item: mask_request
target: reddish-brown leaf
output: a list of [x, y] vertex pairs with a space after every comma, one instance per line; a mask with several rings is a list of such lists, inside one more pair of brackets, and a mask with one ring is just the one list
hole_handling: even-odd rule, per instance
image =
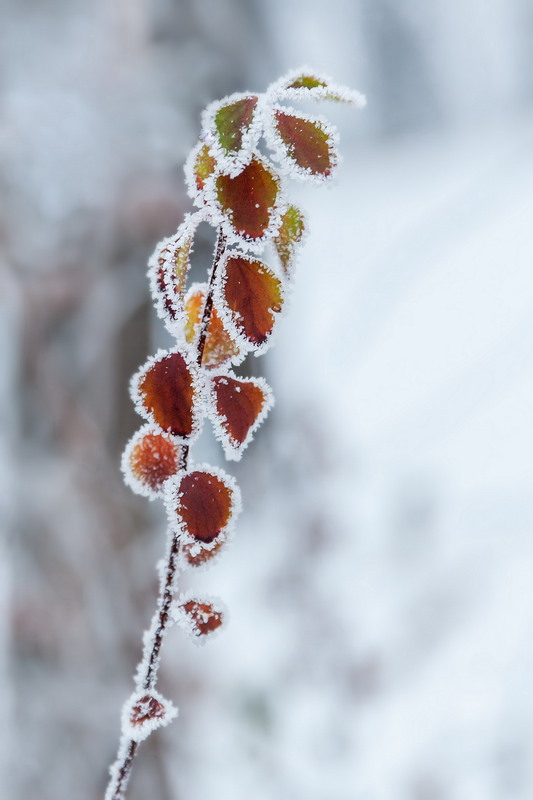
[[150, 694], [146, 694], [136, 702], [131, 711], [130, 719], [130, 723], [133, 727], [137, 726], [141, 726], [150, 720], [165, 718], [166, 710], [165, 706]]
[[191, 599], [181, 604], [179, 608], [187, 615], [191, 632], [197, 637], [201, 637], [211, 634], [219, 628], [223, 623], [223, 611], [215, 609], [212, 603], [199, 601]]
[[218, 376], [213, 379], [212, 389], [217, 418], [222, 428], [224, 439], [230, 447], [238, 451], [246, 444], [254, 430], [263, 418], [266, 409], [271, 400], [271, 395], [264, 382], [252, 379], [246, 380], [241, 380], [228, 376]]
[[215, 192], [217, 200], [223, 213], [228, 217], [235, 232], [241, 237], [248, 240], [257, 240], [264, 236], [270, 226], [275, 209], [279, 191], [279, 180], [275, 173], [261, 161], [258, 157], [254, 156], [248, 165], [235, 177], [221, 174], [215, 179]]
[[223, 284], [223, 297], [231, 313], [232, 319], [237, 329], [252, 345], [259, 347], [267, 341], [273, 329], [276, 317], [281, 310], [283, 300], [281, 282], [263, 262], [246, 257], [237, 255], [228, 257], [225, 267], [225, 280]]
[[182, 557], [186, 565], [190, 567], [202, 567], [207, 564], [219, 554], [221, 549], [225, 543], [225, 539], [222, 538], [215, 542], [209, 550], [198, 546], [197, 542], [183, 542], [181, 549]]
[[[239, 356], [240, 349], [224, 326], [214, 306], [211, 311], [202, 358], [202, 366], [210, 368], [218, 367]], [[192, 287], [187, 297], [185, 305], [186, 318], [185, 331], [187, 342], [193, 345], [198, 334], [198, 328], [203, 311], [205, 299], [205, 287]]]
[[336, 163], [336, 156], [332, 136], [323, 123], [317, 120], [307, 119], [298, 115], [277, 109], [274, 113], [274, 119], [275, 129], [281, 141], [286, 155], [295, 165], [300, 172], [315, 176], [328, 177]]
[[178, 470], [180, 448], [168, 435], [152, 430], [145, 433], [140, 432], [133, 440], [127, 451], [127, 460], [125, 467], [129, 468], [132, 478], [152, 493], [160, 492], [165, 481]]
[[188, 438], [196, 431], [197, 419], [195, 408], [196, 395], [195, 380], [192, 368], [180, 352], [171, 352], [155, 360], [145, 371], [141, 372], [138, 383], [139, 398], [145, 416], [152, 417], [155, 423], [165, 431], [183, 438]]
[[201, 470], [195, 470], [185, 474], [180, 481], [177, 494], [177, 503], [173, 509], [184, 525], [186, 531], [191, 537], [204, 543], [210, 543], [225, 530], [231, 520], [234, 503], [232, 488], [222, 478], [215, 474]]

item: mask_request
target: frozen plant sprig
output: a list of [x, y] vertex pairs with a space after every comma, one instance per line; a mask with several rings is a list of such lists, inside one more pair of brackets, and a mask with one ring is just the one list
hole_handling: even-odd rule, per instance
[[[293, 274], [295, 258], [306, 229], [304, 214], [285, 197], [286, 177], [322, 183], [330, 180], [338, 164], [337, 131], [324, 119], [297, 112], [290, 103], [315, 99], [365, 106], [365, 98], [304, 67], [278, 80], [263, 94], [234, 94], [210, 105], [203, 114], [201, 137], [187, 159], [185, 170], [188, 192], [199, 210], [187, 215], [175, 234], [159, 243], [149, 263], [150, 284], [156, 310], [177, 342], [172, 349], [157, 351], [132, 378], [131, 393], [137, 412], [147, 421], [126, 445], [122, 465], [126, 483], [139, 494], [164, 500], [169, 521], [165, 559], [160, 566], [160, 587], [157, 608], [144, 639], [143, 655], [135, 677], [135, 689], [123, 707], [120, 746], [106, 794], [106, 800], [123, 799], [139, 743], [177, 716], [177, 709], [156, 690], [162, 642], [172, 623], [182, 627], [197, 644], [221, 630], [226, 612], [219, 600], [190, 593], [180, 596], [176, 580], [181, 570], [208, 566], [218, 557], [230, 535], [240, 507], [240, 493], [233, 478], [215, 466], [191, 463], [190, 448], [208, 417], [228, 459], [238, 460], [273, 404], [273, 392], [262, 378], [240, 378], [234, 370], [250, 351], [259, 356], [269, 347]], [[215, 252], [207, 283], [186, 286], [196, 228], [205, 221], [217, 229]], [[259, 257], [270, 243], [271, 264]]]

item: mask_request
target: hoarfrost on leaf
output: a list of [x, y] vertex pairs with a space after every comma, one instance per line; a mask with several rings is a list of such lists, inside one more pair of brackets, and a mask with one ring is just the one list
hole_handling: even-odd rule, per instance
[[165, 481], [178, 470], [180, 447], [171, 435], [162, 432], [158, 427], [148, 424], [135, 433], [127, 445], [122, 458], [122, 469], [126, 483], [135, 492], [152, 500], [161, 495]]
[[123, 707], [122, 720], [122, 729], [123, 735], [133, 741], [139, 742], [145, 740], [155, 729], [168, 725], [178, 714], [178, 709], [158, 692], [152, 689], [148, 691], [145, 690], [132, 694]]
[[195, 593], [189, 592], [178, 599], [172, 609], [172, 615], [175, 622], [186, 631], [195, 644], [203, 644], [221, 631], [222, 627], [226, 624], [227, 612], [224, 606], [219, 599], [205, 596], [199, 599]]
[[214, 158], [220, 171], [231, 176], [237, 176], [250, 161], [262, 132], [262, 120], [260, 111], [261, 101], [258, 95], [250, 94], [233, 94], [208, 106], [203, 115], [203, 130], [206, 131], [210, 142], [210, 153]]
[[285, 171], [295, 178], [321, 183], [331, 178], [339, 159], [336, 145], [338, 138], [336, 129], [323, 118], [304, 115], [291, 108], [274, 106], [272, 110], [271, 122], [268, 132], [268, 141]]
[[276, 320], [282, 309], [284, 297], [282, 282], [262, 261], [240, 253], [228, 253], [223, 262], [216, 288], [217, 303], [227, 328], [247, 349], [256, 351], [256, 355], [263, 353], [268, 348]]
[[184, 569], [193, 569], [197, 571], [201, 571], [209, 568], [216, 562], [227, 547], [229, 543], [228, 538], [218, 537], [209, 550], [195, 542], [190, 541], [186, 541], [181, 544], [180, 553], [180, 566]]
[[184, 171], [189, 195], [193, 200], [198, 201], [199, 206], [203, 204], [203, 198], [202, 194], [205, 187], [206, 180], [212, 175], [216, 168], [216, 163], [215, 158], [211, 155], [208, 144], [201, 139], [196, 146], [191, 152], [185, 164]]
[[199, 546], [208, 550], [214, 547], [218, 539], [226, 539], [231, 531], [240, 508], [240, 492], [233, 477], [221, 470], [208, 465], [202, 464], [193, 469], [181, 472], [169, 479], [165, 485], [165, 502], [171, 528], [178, 532], [182, 541], [195, 543]]
[[133, 377], [131, 383], [131, 394], [138, 413], [150, 422], [181, 441], [188, 443], [199, 434], [202, 418], [202, 405], [204, 386], [203, 378], [199, 369], [188, 350], [179, 347], [169, 351], [159, 350], [155, 357], [151, 357]]
[[183, 320], [183, 305], [187, 275], [190, 267], [190, 260], [196, 228], [205, 216], [200, 212], [187, 215], [185, 219], [174, 236], [163, 239], [157, 246], [149, 261], [148, 269], [151, 291], [158, 315], [164, 322], [169, 331], [179, 339]]
[[[229, 363], [238, 364], [244, 359], [246, 352], [234, 338], [224, 325], [215, 304], [214, 303], [207, 328], [203, 351], [201, 365], [210, 369], [217, 368]], [[207, 294], [207, 284], [193, 284], [190, 289], [185, 300], [185, 333], [187, 342], [192, 346], [196, 343], [199, 336], [201, 321]]]
[[282, 217], [281, 224], [277, 235], [274, 240], [274, 245], [282, 267], [283, 272], [286, 277], [292, 277], [293, 266], [297, 247], [302, 241], [306, 230], [305, 220], [301, 210], [294, 205], [290, 205]]
[[232, 176], [221, 173], [216, 174], [206, 182], [206, 194], [220, 216], [220, 223], [231, 242], [257, 248], [263, 247], [267, 240], [277, 233], [285, 204], [280, 178], [269, 163], [256, 152], [249, 163], [237, 175]]
[[266, 417], [273, 404], [273, 394], [266, 381], [260, 378], [240, 379], [229, 373], [213, 376], [211, 383], [211, 401], [209, 412], [214, 428], [216, 437], [221, 441], [226, 457], [231, 460], [239, 460], [244, 450], [252, 440], [255, 432]]
[[366, 105], [366, 97], [359, 92], [337, 84], [330, 78], [307, 67], [302, 67], [290, 72], [270, 86], [267, 93], [273, 100], [292, 101], [305, 101], [309, 99], [326, 100], [350, 104], [363, 109]]

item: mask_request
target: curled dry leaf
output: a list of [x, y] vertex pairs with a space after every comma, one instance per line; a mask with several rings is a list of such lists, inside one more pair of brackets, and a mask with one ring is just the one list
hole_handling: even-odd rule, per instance
[[149, 274], [151, 289], [159, 316], [164, 320], [171, 329], [179, 318], [182, 311], [186, 282], [189, 269], [195, 230], [201, 219], [201, 213], [197, 211], [196, 215], [188, 215], [174, 236], [166, 238], [159, 243], [149, 261]]

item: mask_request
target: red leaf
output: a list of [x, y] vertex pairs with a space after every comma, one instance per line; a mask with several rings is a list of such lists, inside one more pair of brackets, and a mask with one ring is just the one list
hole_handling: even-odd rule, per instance
[[132, 439], [125, 450], [122, 464], [127, 483], [137, 492], [153, 498], [160, 492], [166, 480], [178, 471], [180, 448], [171, 437], [150, 426], [144, 426]]
[[228, 375], [213, 377], [212, 386], [213, 404], [216, 411], [214, 421], [218, 423], [220, 434], [227, 456], [234, 459], [239, 458], [243, 450], [252, 438], [254, 432], [266, 416], [272, 403], [272, 393], [266, 383], [260, 379], [240, 380]]
[[168, 433], [186, 439], [197, 433], [198, 427], [198, 375], [195, 365], [180, 352], [169, 352], [149, 361], [134, 378], [132, 383], [134, 399], [137, 403], [139, 413]]
[[[202, 366], [210, 368], [218, 367], [232, 360], [237, 360], [241, 354], [241, 349], [225, 328], [215, 307], [212, 307], [202, 358]], [[196, 342], [205, 300], [205, 284], [192, 286], [187, 296], [185, 303], [186, 322], [185, 327], [186, 341], [192, 345]]]
[[281, 282], [263, 262], [243, 255], [230, 255], [225, 262], [225, 277], [222, 277], [222, 296], [229, 311], [231, 320], [240, 335], [251, 345], [257, 348], [264, 346], [272, 332], [277, 315], [281, 310], [283, 301], [282, 286]]
[[275, 219], [275, 214], [279, 191], [279, 178], [259, 157], [254, 156], [248, 165], [235, 177], [221, 174], [215, 178], [215, 196], [223, 214], [228, 218], [234, 232], [239, 236], [249, 241], [259, 240], [267, 234]]
[[303, 177], [315, 176], [323, 179], [329, 177], [337, 162], [337, 155], [334, 144], [333, 130], [320, 120], [302, 117], [286, 110], [274, 109], [274, 127], [281, 150], [291, 163], [298, 174]]
[[225, 473], [204, 469], [196, 469], [182, 475], [169, 490], [167, 505], [171, 516], [176, 515], [183, 531], [191, 538], [203, 544], [210, 544], [218, 537], [226, 533], [238, 506], [238, 491], [233, 481]]

